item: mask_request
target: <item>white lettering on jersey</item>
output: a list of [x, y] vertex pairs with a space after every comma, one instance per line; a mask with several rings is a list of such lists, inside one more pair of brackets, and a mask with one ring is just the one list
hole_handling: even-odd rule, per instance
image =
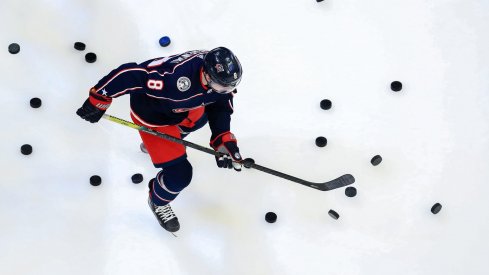
[[182, 54], [179, 58], [176, 59], [171, 61], [170, 63], [180, 63], [198, 54], [200, 55], [197, 57], [203, 58], [204, 54], [204, 51], [200, 50], [193, 50], [195, 51], [190, 51]]
[[157, 80], [149, 79], [147, 83], [147, 87], [150, 89], [155, 90], [162, 90], [163, 88], [163, 81], [161, 80]]
[[148, 68], [157, 67], [161, 65], [168, 60], [174, 56], [168, 56], [170, 57], [166, 57], [158, 59], [157, 59], [148, 64]]

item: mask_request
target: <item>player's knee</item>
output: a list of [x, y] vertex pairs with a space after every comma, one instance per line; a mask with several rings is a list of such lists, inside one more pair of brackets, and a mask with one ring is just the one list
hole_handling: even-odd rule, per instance
[[193, 170], [192, 166], [186, 158], [185, 160], [173, 165], [164, 168], [163, 173], [163, 181], [166, 186], [170, 190], [174, 192], [179, 192], [189, 185], [191, 181], [192, 177]]

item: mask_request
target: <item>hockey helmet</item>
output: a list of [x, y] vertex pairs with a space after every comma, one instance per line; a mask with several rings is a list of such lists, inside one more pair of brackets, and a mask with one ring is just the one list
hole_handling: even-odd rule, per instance
[[236, 56], [228, 49], [224, 47], [219, 47], [214, 49], [213, 49], [206, 54], [204, 58], [204, 72], [209, 75], [211, 81], [215, 82], [223, 86], [230, 87], [236, 87], [239, 83], [241, 79], [242, 75], [242, 68], [240, 63]]

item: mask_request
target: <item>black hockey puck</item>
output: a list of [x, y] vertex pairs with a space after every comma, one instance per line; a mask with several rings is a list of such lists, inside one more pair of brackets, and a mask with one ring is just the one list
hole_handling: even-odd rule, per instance
[[32, 98], [30, 101], [30, 106], [33, 108], [37, 108], [41, 107], [42, 103], [41, 99], [40, 99], [36, 97], [37, 98]]
[[357, 191], [355, 187], [350, 186], [345, 189], [345, 195], [348, 197], [355, 197], [357, 193]]
[[277, 219], [277, 215], [273, 212], [267, 212], [265, 216], [265, 220], [269, 223], [275, 223]]
[[332, 106], [332, 102], [330, 101], [331, 100], [325, 99], [321, 101], [320, 104], [321, 109], [325, 110], [329, 110]]
[[340, 217], [338, 213], [331, 209], [330, 211], [329, 209], [328, 215], [334, 219], [336, 220]]
[[95, 175], [91, 177], [90, 178], [90, 184], [93, 186], [99, 186], [101, 184], [102, 180], [100, 176], [96, 175]]
[[254, 159], [250, 158], [245, 158], [243, 161], [243, 166], [246, 168], [251, 168], [252, 165], [256, 163], [255, 162]]
[[391, 90], [395, 92], [401, 91], [402, 89], [402, 83], [398, 81], [393, 81], [391, 84]]
[[142, 182], [143, 180], [143, 175], [139, 173], [135, 174], [131, 177], [132, 182], [136, 184], [138, 184]]
[[16, 54], [20, 52], [20, 45], [16, 43], [13, 43], [9, 45], [8, 48], [9, 53], [14, 54]]
[[442, 208], [442, 205], [439, 203], [437, 203], [433, 205], [431, 209], [431, 212], [434, 214], [438, 214]]
[[322, 2], [324, 0], [315, 0], [318, 2]]
[[24, 155], [29, 155], [31, 154], [33, 150], [31, 145], [27, 144], [25, 144], [21, 146], [21, 153]]
[[90, 52], [86, 54], [85, 57], [86, 62], [91, 63], [92, 63], [96, 62], [97, 58], [96, 54], [91, 52]]
[[374, 156], [371, 160], [371, 164], [375, 166], [379, 165], [382, 161], [382, 157], [379, 155]]
[[79, 51], [84, 51], [86, 49], [86, 45], [84, 43], [80, 42], [75, 42], [74, 44], [74, 48]]
[[317, 137], [315, 141], [315, 144], [319, 147], [325, 147], [327, 144], [327, 139], [325, 137], [319, 136], [321, 137]]

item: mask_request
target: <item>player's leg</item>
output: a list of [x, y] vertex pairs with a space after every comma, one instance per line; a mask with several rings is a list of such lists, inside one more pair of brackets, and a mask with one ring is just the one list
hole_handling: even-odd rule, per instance
[[190, 163], [187, 159], [182, 160], [182, 161], [166, 166], [157, 174], [156, 178], [152, 179], [149, 184], [149, 195], [148, 202], [150, 207], [153, 211], [159, 222], [162, 227], [171, 232], [175, 232], [179, 230], [180, 227], [178, 219], [171, 208], [169, 203], [176, 199], [176, 198], [182, 190], [190, 184], [192, 177], [192, 167]]
[[[206, 115], [204, 112], [204, 106], [196, 109], [189, 111], [187, 118], [177, 125], [178, 129], [180, 130], [181, 138], [185, 138], [189, 134], [201, 128], [207, 124], [208, 120]], [[148, 153], [146, 146], [143, 141], [140, 145], [140, 150], [145, 153]]]
[[[152, 135], [141, 131], [139, 133], [155, 167], [164, 169], [150, 182], [150, 189], [148, 202], [150, 207], [157, 218], [161, 226], [172, 233], [179, 229], [179, 224], [178, 219], [172, 210], [169, 203], [174, 200], [183, 189], [190, 184], [192, 176], [192, 167], [186, 158], [185, 146]], [[177, 126], [151, 127], [143, 125], [159, 132], [179, 138], [181, 139], [180, 130]], [[133, 117], [133, 121], [140, 126], [142, 123]]]

